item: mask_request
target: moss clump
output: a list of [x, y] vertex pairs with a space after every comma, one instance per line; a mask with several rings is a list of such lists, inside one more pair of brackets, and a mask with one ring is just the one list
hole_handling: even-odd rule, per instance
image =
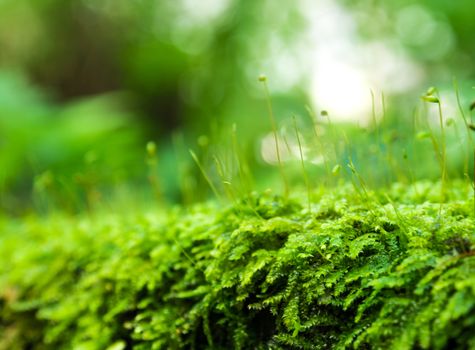
[[450, 200], [441, 206], [433, 200], [438, 192], [430, 182], [410, 187], [395, 187], [388, 192], [371, 194], [371, 202], [346, 187], [314, 194], [312, 213], [307, 210], [306, 198], [285, 200], [277, 196], [261, 195], [224, 209], [218, 209], [211, 204], [172, 211], [163, 217], [153, 214], [124, 217], [111, 215], [79, 220], [62, 217], [26, 220], [21, 223], [4, 223], [0, 240], [0, 349], [171, 349], [175, 348], [218, 349], [297, 349], [360, 348], [383, 349], [458, 349], [475, 348], [475, 220], [472, 213], [473, 204], [466, 185], [453, 185]]

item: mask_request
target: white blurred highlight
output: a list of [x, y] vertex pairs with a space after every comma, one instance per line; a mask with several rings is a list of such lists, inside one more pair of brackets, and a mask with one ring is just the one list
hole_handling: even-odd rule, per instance
[[363, 43], [358, 39], [355, 19], [341, 6], [334, 1], [324, 0], [317, 2], [302, 0], [302, 13], [310, 25], [305, 39], [308, 52], [303, 56], [309, 58], [307, 65], [310, 75], [309, 86], [315, 110], [327, 109], [332, 119], [363, 124], [369, 123], [372, 118], [372, 111], [371, 91], [376, 91], [378, 96], [383, 91], [388, 94], [395, 93], [417, 86], [423, 77], [422, 71], [397, 45], [390, 42], [378, 41]]

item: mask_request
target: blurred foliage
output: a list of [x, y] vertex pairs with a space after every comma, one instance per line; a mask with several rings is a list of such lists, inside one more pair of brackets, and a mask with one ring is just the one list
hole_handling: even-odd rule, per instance
[[[28, 192], [34, 175], [40, 177], [40, 188], [50, 181], [50, 173], [69, 178], [71, 172], [65, 162], [79, 169], [87, 152], [89, 159], [101, 157], [96, 163], [105, 167], [103, 160], [121, 161], [125, 168], [108, 168], [109, 176], [116, 178], [132, 169], [140, 171], [142, 164], [131, 164], [127, 158], [144, 158], [142, 150], [129, 146], [132, 139], [145, 143], [150, 139], [158, 139], [161, 163], [160, 169], [167, 185], [165, 189], [172, 198], [177, 196], [174, 172], [177, 165], [170, 153], [172, 131], [177, 129], [184, 134], [182, 152], [196, 144], [193, 140], [203, 133], [210, 133], [210, 120], [222, 125], [238, 119], [241, 125], [254, 124], [242, 136], [251, 143], [266, 123], [264, 104], [259, 97], [252, 96], [254, 78], [259, 70], [248, 72], [248, 63], [266, 54], [267, 40], [270, 33], [276, 34], [277, 25], [295, 30], [299, 27], [290, 9], [284, 17], [261, 16], [274, 6], [265, 1], [208, 2], [199, 6], [189, 1], [167, 2], [145, 0], [137, 1], [105, 1], [59, 0], [43, 1], [17, 0], [0, 2], [0, 65], [6, 72], [21, 71], [32, 84], [44, 89], [50, 98], [46, 101], [28, 99], [35, 89], [23, 84], [4, 85], [2, 100], [19, 106], [13, 116], [5, 114], [1, 117], [16, 124], [16, 128], [4, 126], [2, 133], [9, 136], [4, 141], [5, 174], [3, 175], [4, 207], [12, 207], [12, 202], [25, 200], [17, 191]], [[107, 143], [115, 144], [115, 151], [110, 151], [106, 157], [88, 143], [78, 144], [89, 132], [96, 135], [95, 145], [107, 149]], [[116, 90], [126, 91], [128, 95], [100, 96]], [[30, 123], [31, 118], [43, 126], [38, 131]], [[109, 131], [116, 128], [122, 129], [111, 140]], [[30, 159], [30, 170], [24, 171], [25, 158]], [[41, 134], [43, 129], [48, 132], [33, 138], [32, 129]], [[50, 114], [46, 117], [30, 117], [30, 114]], [[107, 110], [112, 98], [115, 112]], [[85, 98], [77, 103], [76, 98]], [[66, 102], [66, 107], [57, 106]]]
[[263, 119], [256, 113], [255, 98], [250, 98], [249, 92], [260, 68], [260, 63], [269, 52], [269, 39], [271, 35], [290, 42], [302, 26], [297, 17], [298, 10], [289, 5], [279, 5], [280, 16], [262, 15], [268, 13], [276, 14], [276, 6], [267, 1], [207, 1], [200, 5], [191, 1], [166, 2], [153, 0], [117, 1], [54, 0], [48, 1], [17, 0], [1, 2], [2, 16], [16, 23], [28, 22], [29, 26], [15, 28], [14, 35], [7, 35], [13, 26], [2, 21], [4, 50], [0, 62], [7, 66], [18, 66], [27, 70], [34, 81], [50, 89], [60, 100], [118, 89], [134, 92], [138, 109], [154, 121], [154, 127], [159, 128], [150, 135], [157, 135], [179, 125], [184, 125], [198, 132], [208, 131], [208, 123], [211, 118], [255, 120]]
[[[308, 15], [317, 9], [305, 1], [279, 3], [268, 0], [189, 1], [123, 0], [2, 0], [0, 4], [0, 184], [2, 208], [15, 212], [30, 208], [33, 200], [41, 207], [59, 207], [74, 211], [90, 207], [116, 190], [120, 184], [132, 183], [134, 189], [151, 182], [155, 198], [188, 203], [206, 198], [208, 186], [187, 151], [193, 148], [214, 182], [223, 182], [216, 167], [215, 155], [228, 166], [227, 179], [235, 183], [250, 182], [272, 187], [280, 181], [274, 177], [276, 164], [265, 160], [263, 142], [269, 138], [270, 126], [265, 92], [256, 78], [262, 71], [268, 75], [270, 95], [282, 145], [296, 142], [291, 117], [295, 115], [302, 133], [310, 162], [307, 169], [314, 183], [332, 183], [328, 169], [338, 164], [345, 170], [350, 157], [362, 174], [378, 184], [409, 178], [394, 165], [408, 154], [408, 167], [414, 169], [413, 178], [440, 176], [430, 144], [413, 143], [415, 133], [427, 131], [425, 126], [413, 133], [414, 107], [418, 105], [419, 86], [387, 97], [385, 119], [380, 128], [338, 125], [336, 132], [305, 107], [312, 104], [306, 61], [312, 38], [308, 37], [312, 20], [325, 21], [325, 12]], [[474, 5], [466, 1], [448, 5], [444, 1], [342, 2], [327, 4], [330, 9], [339, 4], [359, 23], [359, 36], [368, 42], [380, 40], [409, 55], [423, 68], [424, 78], [419, 85], [438, 83], [445, 102], [454, 107], [452, 76], [459, 77], [462, 106], [466, 113], [473, 96], [474, 50], [471, 40], [473, 25], [469, 14]], [[462, 178], [468, 167], [461, 143], [469, 142], [465, 136], [458, 139], [454, 132], [447, 140], [452, 146], [451, 175]], [[299, 155], [294, 146], [286, 165], [292, 182], [301, 180]], [[145, 144], [152, 139], [157, 145], [156, 160], [146, 160]], [[446, 116], [455, 119], [459, 135], [465, 135], [459, 113], [452, 107]], [[253, 170], [255, 179], [242, 179], [239, 166]], [[322, 142], [312, 140], [314, 123], [325, 136]], [[236, 126], [236, 141], [239, 145], [239, 155], [230, 141], [234, 122]], [[326, 33], [309, 33], [321, 39]], [[138, 189], [131, 192], [144, 192], [139, 197], [152, 195]], [[348, 179], [352, 172], [343, 171]], [[313, 161], [324, 157], [328, 161]]]
[[475, 79], [475, 47], [473, 43], [473, 33], [475, 29], [475, 24], [471, 15], [475, 10], [475, 4], [469, 0], [463, 0], [451, 3], [441, 0], [430, 1], [426, 0], [410, 1], [406, 0], [388, 1], [373, 1], [365, 0], [356, 2], [343, 0], [344, 4], [356, 12], [359, 21], [361, 33], [370, 38], [374, 38], [394, 40], [412, 55], [419, 62], [423, 63], [432, 79], [449, 79], [454, 76], [460, 79]]
[[21, 209], [30, 201], [32, 190], [41, 196], [48, 193], [59, 208], [72, 204], [72, 210], [80, 209], [81, 205], [74, 207], [83, 198], [89, 196], [88, 202], [95, 201], [93, 192], [100, 188], [109, 189], [122, 181], [131, 179], [145, 173], [141, 142], [141, 130], [135, 124], [132, 128], [130, 116], [126, 114], [121, 106], [119, 95], [105, 95], [82, 101], [78, 100], [61, 107], [53, 107], [47, 100], [28, 85], [20, 75], [2, 72], [0, 76], [0, 138], [2, 142], [2, 151], [0, 155], [0, 203], [2, 207], [14, 210]]

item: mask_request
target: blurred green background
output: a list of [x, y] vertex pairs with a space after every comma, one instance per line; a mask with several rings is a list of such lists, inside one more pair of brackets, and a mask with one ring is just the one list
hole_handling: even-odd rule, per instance
[[[252, 188], [263, 188], [280, 183], [264, 85], [256, 79], [265, 72], [289, 182], [302, 185], [300, 155], [304, 156], [310, 185], [337, 183], [336, 177], [352, 177], [346, 166], [350, 158], [367, 182], [378, 184], [441, 176], [428, 132], [440, 140], [437, 107], [422, 102], [419, 97], [432, 85], [438, 87], [446, 129], [450, 177], [470, 176], [470, 139], [462, 115], [471, 119], [470, 104], [475, 96], [475, 46], [473, 42], [475, 3], [471, 1], [341, 1], [194, 0], [0, 0], [0, 206], [5, 213], [19, 214], [34, 210], [60, 209], [76, 212], [113, 202], [138, 205], [153, 199], [165, 203], [191, 203], [208, 197], [210, 190], [188, 150], [192, 149], [213, 182], [224, 192], [229, 181], [237, 194]], [[455, 96], [454, 77], [460, 90], [460, 107]], [[330, 171], [341, 164], [342, 174]]]

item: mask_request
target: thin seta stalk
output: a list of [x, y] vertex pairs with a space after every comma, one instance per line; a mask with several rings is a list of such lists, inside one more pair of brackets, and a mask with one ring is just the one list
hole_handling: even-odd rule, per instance
[[211, 179], [206, 172], [204, 168], [196, 154], [190, 149], [189, 151], [193, 159], [197, 165], [204, 178], [210, 187], [212, 191], [218, 200], [218, 201], [222, 201], [222, 198], [219, 192], [214, 184]]
[[289, 194], [289, 188], [287, 179], [285, 175], [284, 169], [281, 157], [278, 137], [277, 128], [277, 124], [274, 115], [269, 91], [267, 81], [267, 77], [264, 75], [260, 75], [258, 79], [263, 85], [267, 103], [269, 117], [273, 131], [275, 143], [276, 154], [278, 162], [282, 180], [284, 188], [284, 196], [287, 198]]
[[[470, 124], [468, 121], [461, 103], [460, 98], [459, 88], [457, 80], [454, 77], [453, 84], [458, 108], [461, 116], [466, 127], [468, 144], [467, 145], [467, 152], [465, 157], [464, 166], [464, 172], [468, 175], [469, 159], [471, 151], [471, 146], [473, 146], [473, 141], [471, 132], [470, 128]], [[475, 104], [474, 107], [475, 109]]]
[[[475, 215], [475, 148], [474, 146], [473, 153], [473, 178], [472, 185], [473, 189], [474, 209], [474, 217]], [[475, 131], [475, 124], [471, 122], [467, 124], [467, 129], [469, 129], [471, 131]], [[475, 101], [473, 101], [470, 106], [470, 112], [472, 113], [475, 108]], [[473, 147], [472, 140], [470, 137], [470, 142], [472, 145]], [[472, 119], [472, 114], [471, 116], [471, 121]]]
[[189, 206], [194, 202], [195, 198], [195, 190], [193, 189], [191, 176], [189, 172], [190, 169], [187, 161], [181, 157], [186, 153], [187, 147], [186, 147], [183, 134], [182, 132], [177, 132], [172, 135], [172, 139], [173, 147], [176, 159], [176, 170], [178, 183], [181, 194], [181, 201], [184, 206]]
[[440, 125], [441, 133], [441, 146], [439, 147], [439, 151], [441, 171], [442, 178], [441, 179], [441, 203], [439, 211], [439, 218], [442, 210], [442, 204], [446, 199], [447, 189], [446, 189], [448, 177], [447, 170], [446, 142], [445, 139], [445, 129], [443, 119], [443, 115], [440, 100], [436, 88], [432, 87], [427, 90], [425, 95], [421, 96], [421, 98], [424, 102], [437, 104], [438, 108], [439, 121]]
[[[467, 178], [471, 185], [473, 191], [474, 207], [474, 217], [475, 215], [475, 149], [471, 132], [475, 130], [475, 124], [469, 122], [464, 112], [460, 99], [459, 89], [458, 84], [455, 78], [454, 78], [453, 82], [457, 103], [460, 114], [462, 116], [465, 126], [466, 126], [468, 143], [467, 146], [467, 154], [465, 158], [464, 171]], [[474, 179], [470, 180], [468, 168], [469, 166], [469, 159], [472, 147], [474, 147], [473, 150], [473, 178]], [[470, 105], [470, 113], [475, 109], [475, 100]]]
[[157, 164], [158, 166], [157, 148], [155, 142], [149, 141], [146, 145], [147, 160], [148, 172], [149, 170], [148, 179], [154, 193], [154, 195], [159, 202], [163, 201], [160, 183], [159, 179], [157, 175]]
[[331, 171], [329, 163], [329, 161], [326, 156], [325, 152], [325, 148], [322, 141], [322, 137], [319, 135], [317, 130], [318, 128], [318, 124], [317, 117], [313, 111], [309, 106], [306, 106], [307, 114], [310, 120], [312, 126], [317, 154], [318, 152], [322, 157], [326, 173], [327, 180], [331, 182]]
[[293, 122], [299, 149], [300, 158], [303, 176], [304, 176], [304, 180], [306, 185], [307, 192], [308, 208], [310, 214], [311, 212], [311, 190], [308, 175], [305, 166], [304, 157], [302, 148], [302, 144], [300, 138], [299, 131], [297, 125], [296, 117], [292, 115], [293, 119]]
[[241, 150], [239, 146], [237, 135], [237, 125], [233, 123], [231, 133], [232, 148], [236, 163], [241, 186], [244, 191], [238, 191], [238, 195], [243, 196], [245, 201], [249, 206], [251, 210], [257, 217], [262, 219], [262, 217], [257, 210], [256, 205], [253, 201], [252, 195], [253, 181], [252, 173], [251, 172], [244, 156], [242, 156]]

